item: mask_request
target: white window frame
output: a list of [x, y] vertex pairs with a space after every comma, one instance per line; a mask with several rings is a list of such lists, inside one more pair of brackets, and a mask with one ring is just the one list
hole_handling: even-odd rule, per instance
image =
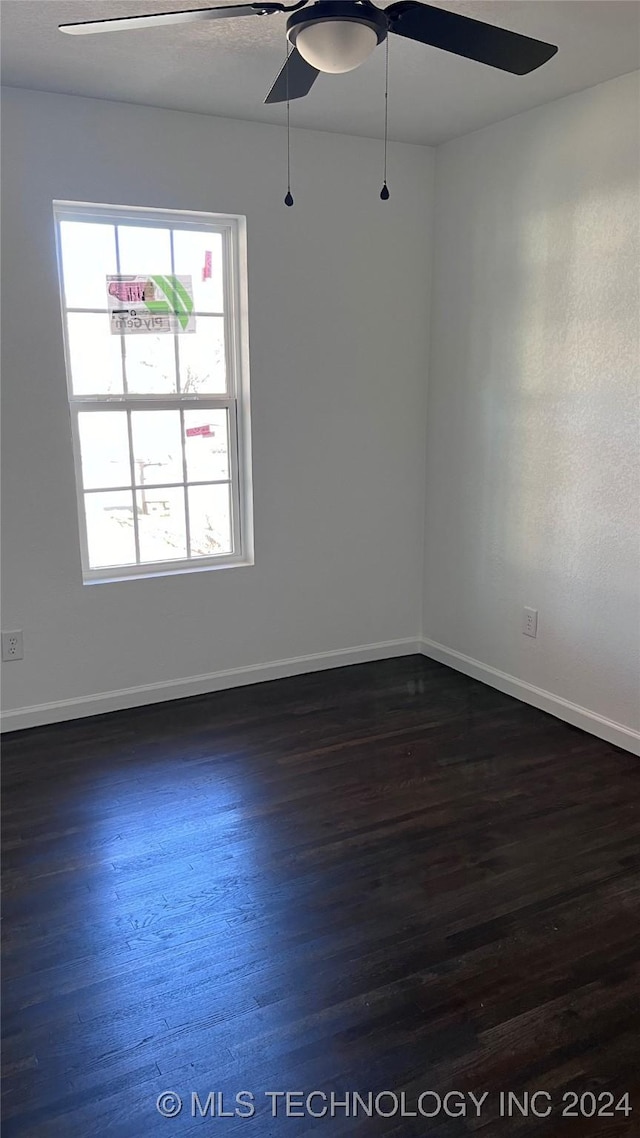
[[[249, 377], [246, 218], [240, 215], [228, 215], [55, 200], [53, 204], [60, 288], [65, 360], [75, 471], [83, 584], [92, 584], [205, 571], [254, 563]], [[206, 230], [222, 236], [224, 313], [205, 313], [224, 317], [227, 390], [225, 394], [170, 393], [166, 395], [128, 393], [103, 395], [77, 395], [73, 393], [66, 313], [79, 311], [98, 312], [102, 309], [67, 307], [64, 287], [60, 227], [62, 221], [106, 222], [115, 226], [129, 223], [153, 228]], [[182, 432], [183, 483], [165, 483], [172, 488], [184, 487], [187, 535], [189, 541], [187, 478], [183, 411], [196, 408], [226, 410], [228, 414], [228, 453], [230, 480], [232, 552], [210, 557], [200, 557], [95, 568], [90, 567], [84, 499], [86, 493], [114, 490], [123, 487], [101, 487], [84, 491], [78, 417], [80, 412], [98, 412], [118, 408], [127, 410], [136, 556], [139, 551], [136, 487], [131, 434], [131, 410], [180, 410]], [[190, 481], [189, 486], [203, 484]]]

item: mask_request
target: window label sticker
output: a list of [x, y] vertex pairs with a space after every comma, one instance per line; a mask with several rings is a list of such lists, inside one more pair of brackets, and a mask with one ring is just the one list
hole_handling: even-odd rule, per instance
[[134, 334], [186, 334], [196, 332], [192, 277], [185, 275], [160, 274], [128, 275], [119, 274], [106, 276], [109, 321], [112, 335]]

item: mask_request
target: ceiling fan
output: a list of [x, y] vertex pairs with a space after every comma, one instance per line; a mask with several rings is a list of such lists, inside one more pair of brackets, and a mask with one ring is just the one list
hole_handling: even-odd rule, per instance
[[397, 0], [382, 11], [368, 0], [322, 0], [309, 5], [306, 0], [289, 6], [274, 2], [256, 2], [158, 14], [115, 18], [60, 25], [60, 31], [71, 34], [88, 34], [258, 15], [263, 16], [288, 12], [287, 37], [292, 49], [264, 102], [269, 103], [284, 102], [307, 95], [320, 72], [341, 73], [358, 68], [390, 32], [517, 75], [524, 75], [541, 66], [557, 52], [556, 46], [453, 12], [412, 0]]

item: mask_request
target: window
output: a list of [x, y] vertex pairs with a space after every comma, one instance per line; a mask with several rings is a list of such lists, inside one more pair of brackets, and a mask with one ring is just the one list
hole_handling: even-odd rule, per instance
[[245, 243], [243, 219], [236, 217], [55, 202], [68, 387], [78, 495], [83, 578], [88, 583], [251, 563], [252, 554]]

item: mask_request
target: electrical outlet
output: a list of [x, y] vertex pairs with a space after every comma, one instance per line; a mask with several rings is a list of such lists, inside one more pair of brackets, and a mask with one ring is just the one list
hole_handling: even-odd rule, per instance
[[3, 661], [22, 660], [24, 655], [23, 650], [23, 634], [21, 630], [16, 631], [1, 632], [1, 655]]
[[535, 638], [537, 634], [538, 610], [527, 607], [523, 607], [522, 630], [523, 634]]

